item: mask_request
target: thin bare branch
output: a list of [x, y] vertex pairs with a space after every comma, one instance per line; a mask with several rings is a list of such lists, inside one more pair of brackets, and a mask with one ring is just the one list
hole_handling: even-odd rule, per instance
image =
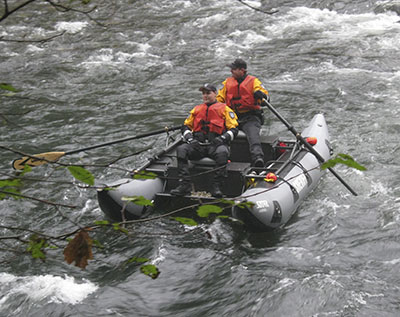
[[7, 18], [9, 16], [19, 10], [33, 2], [37, 0], [28, 0], [25, 2], [21, 4], [13, 9], [9, 10], [8, 5], [8, 0], [4, 0], [5, 6], [5, 11], [3, 15], [3, 16], [0, 17], [0, 22], [1, 22]]
[[97, 6], [95, 6], [90, 9], [86, 11], [81, 10], [55, 3], [53, 1], [49, 0], [44, 0], [47, 2], [57, 10], [57, 11], [62, 12], [66, 12], [70, 11], [85, 15], [88, 19], [94, 22], [100, 26], [105, 27], [106, 27], [106, 25], [91, 17], [90, 14], [91, 13], [97, 9]]
[[62, 32], [57, 34], [53, 36], [46, 38], [34, 40], [22, 40], [10, 39], [6, 39], [2, 37], [1, 36], [0, 41], [6, 42], [23, 43], [44, 43], [52, 40], [65, 34], [67, 32], [65, 31]]
[[73, 209], [78, 207], [77, 206], [69, 205], [64, 204], [56, 203], [46, 200], [34, 197], [21, 194], [13, 192], [11, 192], [0, 190], [0, 192], [9, 196], [14, 196], [18, 197], [32, 200], [47, 204], [49, 205], [69, 208]]
[[242, 0], [236, 0], [238, 1], [242, 4], [256, 11], [266, 14], [271, 15], [276, 13], [280, 11], [279, 10], [269, 11], [265, 11], [261, 9], [254, 7], [248, 4]]

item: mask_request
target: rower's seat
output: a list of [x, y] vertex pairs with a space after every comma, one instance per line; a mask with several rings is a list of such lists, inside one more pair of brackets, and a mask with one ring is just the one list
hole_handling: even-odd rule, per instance
[[208, 157], [205, 157], [199, 160], [189, 160], [189, 166], [192, 167], [203, 167], [201, 168], [213, 167], [216, 165], [216, 161]]
[[[208, 157], [205, 157], [199, 160], [191, 160], [189, 161], [190, 167], [201, 167], [199, 168], [215, 167], [216, 165], [216, 161]], [[239, 130], [239, 132], [235, 139], [242, 140], [247, 140], [246, 135], [243, 131]]]
[[[216, 165], [216, 161], [208, 157], [205, 157], [199, 160], [190, 160], [189, 162], [189, 166], [192, 167], [206, 168], [215, 167]], [[243, 131], [239, 130], [239, 132], [235, 139], [240, 140], [247, 140], [246, 134]]]
[[238, 134], [235, 139], [247, 139], [246, 134], [241, 130], [239, 130]]

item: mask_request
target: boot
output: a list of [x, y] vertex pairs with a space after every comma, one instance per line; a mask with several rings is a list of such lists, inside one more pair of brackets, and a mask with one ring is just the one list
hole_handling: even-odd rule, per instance
[[227, 174], [226, 165], [217, 165], [217, 167], [215, 171], [212, 185], [211, 194], [212, 196], [216, 198], [220, 198], [224, 196], [222, 190], [222, 188], [225, 182], [226, 177], [227, 179]]
[[257, 158], [253, 164], [252, 165], [252, 166], [260, 168], [264, 167], [264, 162], [262, 158]]
[[176, 188], [171, 190], [170, 193], [171, 195], [180, 196], [185, 196], [190, 194], [191, 192], [191, 183], [186, 181], [181, 180], [180, 179], [179, 184]]
[[172, 195], [181, 196], [185, 196], [190, 194], [191, 192], [191, 185], [190, 178], [188, 161], [183, 159], [178, 159], [178, 174], [180, 178], [179, 180], [179, 184], [176, 188], [171, 190], [170, 193]]

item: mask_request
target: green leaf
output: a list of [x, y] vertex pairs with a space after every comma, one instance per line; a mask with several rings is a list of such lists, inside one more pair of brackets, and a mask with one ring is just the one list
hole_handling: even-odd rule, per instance
[[98, 240], [94, 239], [92, 241], [93, 245], [101, 249], [105, 248], [104, 247]]
[[171, 217], [171, 219], [173, 219], [185, 225], [192, 226], [196, 226], [197, 224], [198, 223], [194, 220], [190, 218], [180, 217]]
[[[7, 193], [0, 193], [0, 199], [3, 199], [7, 197], [11, 197], [17, 200], [20, 199], [22, 199], [22, 197], [18, 195], [19, 193], [20, 195], [20, 191], [18, 189], [14, 188], [8, 188], [6, 189]], [[13, 192], [14, 194], [18, 194], [16, 195], [13, 195]]]
[[142, 273], [146, 275], [151, 277], [152, 279], [156, 279], [160, 273], [160, 272], [156, 266], [150, 264], [148, 265], [142, 265], [140, 269]]
[[203, 217], [208, 217], [210, 213], [215, 213], [217, 214], [222, 212], [224, 210], [220, 207], [215, 205], [201, 205], [197, 210], [197, 212], [198, 216]]
[[347, 166], [358, 170], [363, 171], [367, 170], [365, 167], [355, 161], [351, 156], [347, 154], [339, 153], [333, 158], [325, 162], [320, 167], [324, 170], [329, 168], [333, 168], [336, 164], [342, 164]]
[[232, 206], [236, 204], [235, 203], [233, 200], [221, 199], [220, 202], [225, 204], [228, 205]]
[[111, 223], [109, 221], [105, 220], [102, 220], [98, 221], [93, 222], [97, 225], [108, 225]]
[[18, 187], [21, 185], [21, 180], [19, 179], [3, 179], [5, 180], [0, 180], [0, 188]]
[[242, 209], [254, 207], [252, 206], [256, 205], [252, 202], [248, 201], [244, 201], [244, 202], [237, 203], [234, 205]]
[[39, 237], [35, 235], [34, 235], [30, 237], [30, 238], [27, 249], [28, 252], [31, 253], [32, 257], [36, 259], [40, 259], [44, 260], [46, 257], [44, 252], [44, 248], [48, 246], [45, 239]]
[[[20, 194], [20, 192], [19, 188], [21, 184], [22, 183], [20, 179], [2, 179], [4, 180], [0, 180], [0, 190], [2, 190], [11, 193]], [[15, 199], [21, 199], [21, 197], [19, 196], [6, 193], [0, 193], [0, 200], [2, 200], [6, 198], [7, 197], [12, 197]]]
[[135, 174], [134, 173], [133, 179], [154, 179], [158, 177], [157, 174], [153, 173], [154, 172], [141, 171]]
[[120, 223], [113, 223], [113, 229], [117, 231], [123, 232], [123, 233], [127, 234], [130, 232], [127, 229], [120, 226]]
[[2, 179], [4, 180], [0, 180], [0, 187], [15, 187], [20, 185], [21, 180], [19, 179]]
[[25, 163], [24, 168], [21, 173], [21, 175], [23, 175], [32, 171], [32, 167], [26, 164]]
[[89, 185], [94, 185], [94, 177], [91, 172], [90, 172], [84, 168], [79, 166], [68, 166], [68, 169], [69, 171], [76, 179]]
[[19, 91], [10, 84], [4, 83], [0, 83], [0, 89], [1, 89], [13, 92], [17, 92]]
[[125, 196], [121, 198], [121, 200], [131, 202], [137, 205], [144, 206], [153, 206], [153, 202], [147, 199], [142, 196]]

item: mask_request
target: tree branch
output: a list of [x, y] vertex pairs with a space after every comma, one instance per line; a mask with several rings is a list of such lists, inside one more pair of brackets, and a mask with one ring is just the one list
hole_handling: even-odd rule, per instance
[[61, 36], [65, 34], [67, 32], [65, 31], [64, 31], [60, 33], [50, 37], [36, 40], [22, 40], [6, 39], [2, 37], [1, 36], [0, 41], [7, 42], [24, 43], [44, 43], [53, 40], [53, 39]]
[[271, 15], [276, 13], [280, 11], [279, 10], [269, 11], [265, 11], [258, 8], [252, 6], [246, 3], [242, 0], [236, 0], [238, 1], [242, 4], [256, 11], [266, 14]]
[[25, 195], [13, 192], [11, 192], [0, 190], [0, 192], [9, 196], [16, 196], [22, 198], [24, 198], [40, 202], [50, 205], [55, 206], [57, 206], [69, 208], [73, 209], [78, 207], [77, 206], [62, 204], [56, 203], [46, 200]]
[[97, 9], [97, 6], [95, 6], [89, 10], [87, 11], [80, 10], [70, 7], [65, 6], [60, 4], [55, 3], [51, 0], [44, 0], [47, 2], [57, 10], [57, 11], [62, 12], [66, 12], [70, 11], [78, 13], [83, 14], [89, 19], [99, 25], [104, 27], [107, 25], [102, 24], [102, 23], [95, 19], [90, 16], [90, 13]]
[[7, 18], [9, 16], [19, 10], [33, 2], [37, 0], [27, 0], [27, 1], [23, 3], [11, 10], [9, 10], [8, 5], [8, 0], [4, 0], [5, 10], [4, 14], [0, 18], [0, 22], [1, 22]]

